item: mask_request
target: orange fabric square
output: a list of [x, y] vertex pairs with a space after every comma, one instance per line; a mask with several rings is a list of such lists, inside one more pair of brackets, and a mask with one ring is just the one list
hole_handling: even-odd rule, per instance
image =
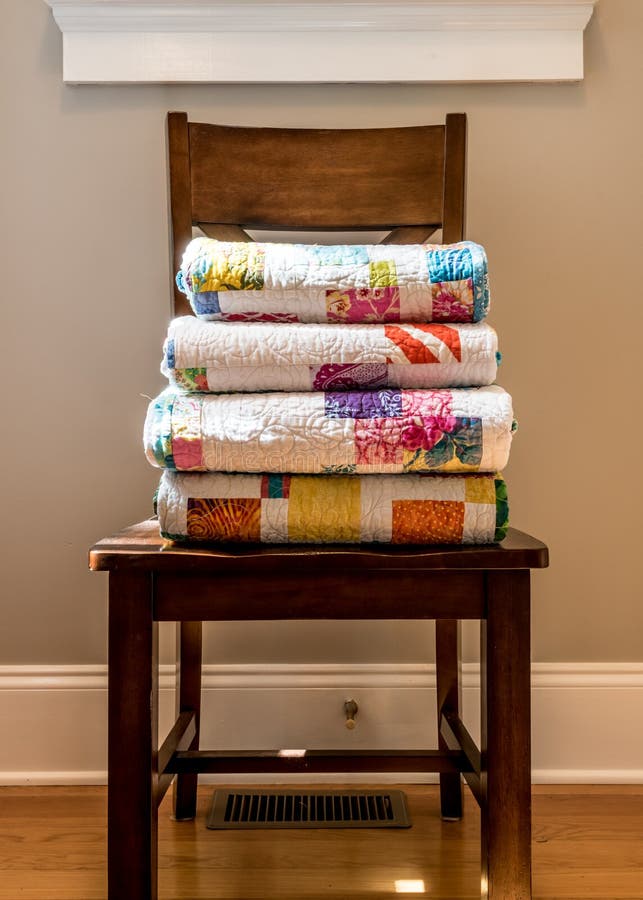
[[238, 541], [259, 542], [261, 538], [261, 500], [257, 498], [189, 498], [187, 512], [187, 535], [203, 540], [222, 541]]
[[462, 501], [411, 500], [394, 500], [392, 504], [392, 543], [461, 543], [463, 535], [465, 505]]

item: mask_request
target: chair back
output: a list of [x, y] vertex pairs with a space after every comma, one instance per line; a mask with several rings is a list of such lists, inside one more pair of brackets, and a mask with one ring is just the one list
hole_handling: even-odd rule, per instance
[[[336, 231], [390, 230], [383, 243], [421, 243], [442, 227], [442, 239], [446, 244], [464, 238], [466, 115], [449, 113], [443, 125], [369, 129], [293, 129], [225, 126], [190, 122], [184, 112], [168, 113], [168, 136], [173, 274], [178, 270], [194, 224], [208, 235], [223, 240], [251, 241], [245, 228]], [[186, 297], [174, 286], [175, 314], [190, 313]]]

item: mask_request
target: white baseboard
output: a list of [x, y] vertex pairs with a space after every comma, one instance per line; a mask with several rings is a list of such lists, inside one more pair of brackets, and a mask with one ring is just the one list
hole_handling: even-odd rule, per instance
[[[337, 748], [410, 749], [436, 746], [434, 665], [414, 664], [307, 665], [303, 664], [204, 666], [202, 745], [214, 749]], [[533, 780], [537, 783], [643, 783], [643, 717], [632, 712], [643, 707], [643, 663], [539, 663], [532, 666]], [[102, 784], [106, 779], [107, 674], [105, 666], [0, 666], [0, 784]], [[475, 664], [463, 666], [463, 717], [474, 737], [478, 737], [479, 672]], [[162, 735], [171, 726], [173, 705], [173, 666], [163, 666], [160, 681], [160, 719]], [[356, 730], [350, 731], [344, 727], [343, 702], [351, 696], [360, 704]], [[393, 773], [367, 777], [371, 783], [426, 781], [434, 777]], [[365, 776], [330, 775], [314, 781], [364, 782]], [[235, 783], [276, 781], [268, 776], [234, 776]], [[280, 783], [310, 781], [310, 776], [279, 777]]]

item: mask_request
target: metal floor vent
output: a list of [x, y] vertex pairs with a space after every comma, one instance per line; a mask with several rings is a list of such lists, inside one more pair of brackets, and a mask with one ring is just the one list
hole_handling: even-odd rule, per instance
[[335, 828], [392, 827], [405, 828], [411, 826], [406, 804], [406, 795], [401, 791], [331, 791], [321, 790], [278, 790], [266, 792], [216, 790], [207, 823], [209, 829], [254, 828]]

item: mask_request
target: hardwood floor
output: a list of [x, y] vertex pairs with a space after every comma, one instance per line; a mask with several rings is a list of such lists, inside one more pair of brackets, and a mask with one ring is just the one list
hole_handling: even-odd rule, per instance
[[[461, 823], [441, 823], [436, 786], [405, 785], [414, 826], [408, 830], [346, 830], [213, 832], [204, 828], [212, 787], [201, 788], [198, 819], [191, 823], [172, 823], [168, 798], [160, 809], [160, 897], [168, 900], [380, 900], [401, 896], [395, 889], [395, 880], [423, 880], [426, 897], [459, 900], [479, 897], [478, 850], [479, 829], [477, 808], [467, 795], [465, 818]], [[643, 786], [534, 787], [534, 900], [643, 900]], [[105, 863], [106, 789], [90, 787], [66, 788], [0, 788], [0, 900], [104, 900], [106, 894]]]

